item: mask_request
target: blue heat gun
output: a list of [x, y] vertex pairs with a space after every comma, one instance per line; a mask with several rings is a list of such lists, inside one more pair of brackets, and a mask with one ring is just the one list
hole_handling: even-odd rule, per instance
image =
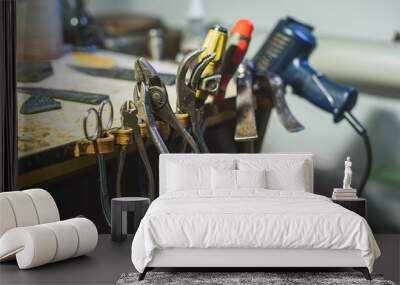
[[292, 87], [294, 93], [304, 98], [318, 107], [332, 114], [334, 122], [338, 122], [345, 118], [363, 139], [365, 143], [367, 151], [367, 158], [366, 169], [359, 188], [359, 193], [362, 192], [369, 175], [372, 161], [372, 153], [370, 143], [364, 127], [350, 112], [355, 105], [359, 94], [355, 88], [336, 83], [331, 81], [311, 67], [308, 61], [309, 56], [316, 46], [316, 40], [313, 34], [313, 27], [295, 20], [288, 16], [287, 18], [280, 20], [253, 59], [256, 75], [264, 76], [268, 76], [273, 93], [273, 99], [280, 119], [285, 127], [290, 131], [298, 131], [304, 128], [294, 117], [288, 108], [284, 99], [284, 87], [288, 85]]
[[312, 32], [314, 27], [299, 22], [289, 17], [285, 19], [280, 20], [260, 49], [254, 59], [256, 73], [263, 75], [267, 73], [271, 75], [278, 75], [282, 80], [285, 85], [290, 85], [293, 89], [294, 93], [306, 99], [318, 107], [333, 114], [334, 121], [339, 122], [343, 117], [343, 113], [352, 109], [356, 102], [358, 94], [357, 89], [332, 82], [312, 68], [307, 59], [316, 46], [316, 40]]

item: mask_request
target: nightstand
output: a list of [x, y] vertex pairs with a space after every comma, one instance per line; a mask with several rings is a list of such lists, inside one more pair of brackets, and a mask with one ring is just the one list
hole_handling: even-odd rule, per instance
[[149, 198], [139, 197], [122, 197], [118, 198], [113, 198], [111, 201], [111, 233], [112, 241], [124, 241], [127, 237], [127, 212], [134, 212], [134, 234], [139, 226], [141, 220], [144, 216], [149, 206], [150, 202]]
[[365, 198], [350, 199], [344, 200], [346, 199], [339, 199], [341, 200], [331, 198], [331, 200], [335, 203], [340, 205], [345, 208], [354, 212], [365, 218], [367, 217], [367, 203]]

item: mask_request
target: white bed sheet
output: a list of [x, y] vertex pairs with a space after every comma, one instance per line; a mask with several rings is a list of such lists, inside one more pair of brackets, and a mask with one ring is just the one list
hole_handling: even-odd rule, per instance
[[216, 192], [195, 190], [179, 192], [169, 192], [156, 199], [152, 204], [141, 222], [132, 244], [132, 261], [136, 269], [141, 273], [152, 259], [155, 249], [178, 248], [260, 248], [283, 249], [358, 249], [371, 273], [374, 261], [381, 254], [367, 222], [360, 216], [332, 202], [326, 197], [306, 192], [257, 189], [242, 189], [237, 191], [220, 191]]

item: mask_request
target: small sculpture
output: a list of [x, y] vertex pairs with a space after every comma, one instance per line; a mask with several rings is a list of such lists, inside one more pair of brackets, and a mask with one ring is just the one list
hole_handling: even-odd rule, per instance
[[350, 156], [349, 158], [348, 156], [344, 164], [345, 166], [344, 174], [343, 185], [343, 189], [352, 189], [351, 185], [352, 175], [352, 170], [351, 168], [352, 164]]

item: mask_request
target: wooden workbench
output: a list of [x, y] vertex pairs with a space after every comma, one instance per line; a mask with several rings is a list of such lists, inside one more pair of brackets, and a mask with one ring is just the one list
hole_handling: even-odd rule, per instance
[[[61, 109], [36, 114], [26, 115], [18, 114], [18, 142], [19, 164], [19, 175], [18, 182], [19, 188], [24, 188], [80, 169], [95, 164], [94, 156], [75, 158], [73, 152], [75, 142], [80, 140], [84, 137], [82, 125], [83, 116], [86, 110], [93, 105], [56, 99], [63, 105]], [[54, 74], [38, 83], [18, 83], [18, 87], [36, 87], [82, 91], [108, 95], [114, 107], [114, 118], [113, 127], [120, 127], [119, 109], [125, 100], [131, 100], [135, 83], [121, 80], [96, 77], [84, 74], [74, 70], [69, 67], [74, 61], [74, 56], [70, 53], [52, 62]], [[209, 126], [217, 125], [229, 120], [235, 120], [234, 105], [234, 100], [230, 100], [229, 108], [216, 113], [211, 110], [212, 115], [209, 119]], [[100, 51], [95, 54], [112, 58], [119, 67], [133, 68], [136, 57], [128, 55], [105, 51]], [[177, 64], [170, 62], [161, 62], [151, 61], [152, 65], [160, 72], [176, 74]], [[176, 103], [176, 95], [175, 86], [167, 86], [171, 106], [175, 111]], [[18, 91], [18, 112], [23, 103], [30, 95]], [[234, 92], [230, 92], [230, 97], [234, 96]], [[131, 151], [135, 149], [133, 145]]]
[[[18, 114], [18, 128], [19, 186], [22, 187], [37, 183], [44, 179], [42, 173], [45, 172], [47, 179], [93, 164], [93, 157], [85, 157], [77, 159], [73, 157], [73, 148], [76, 141], [80, 140], [84, 137], [82, 123], [85, 111], [90, 107], [97, 107], [92, 105], [55, 99], [61, 103], [62, 109], [29, 115]], [[134, 82], [90, 76], [74, 70], [69, 67], [74, 61], [74, 57], [71, 52], [58, 59], [52, 61], [52, 65], [54, 74], [38, 83], [18, 83], [18, 87], [36, 87], [71, 90], [96, 93], [108, 95], [114, 107], [115, 113], [113, 127], [120, 127], [119, 109], [125, 100], [132, 99]], [[135, 57], [128, 55], [105, 51], [100, 51], [95, 54], [109, 57], [120, 67], [133, 69]], [[151, 62], [156, 69], [166, 73], [176, 73], [176, 64], [165, 62]], [[18, 112], [25, 101], [30, 95], [18, 91]], [[167, 86], [169, 94], [174, 94], [175, 86]], [[171, 96], [171, 105], [175, 106], [175, 96]]]
[[[29, 115], [18, 114], [18, 144], [19, 158], [21, 158], [67, 144], [83, 138], [82, 119], [85, 112], [92, 105], [61, 100], [57, 100], [62, 103], [62, 109]], [[39, 87], [57, 89], [64, 89], [96, 93], [108, 95], [114, 106], [115, 113], [113, 126], [120, 126], [119, 108], [124, 101], [132, 98], [134, 82], [90, 76], [74, 70], [69, 67], [73, 62], [73, 55], [70, 53], [57, 60], [52, 61], [54, 74], [48, 78], [38, 83], [18, 83], [18, 87]], [[133, 68], [135, 57], [116, 53], [103, 51], [98, 54], [109, 56], [117, 62], [118, 67]], [[176, 73], [177, 66], [173, 63], [161, 62], [151, 62], [156, 69], [168, 73]], [[18, 111], [24, 102], [30, 95], [18, 92]], [[173, 85], [167, 87], [169, 94], [175, 94]], [[170, 96], [171, 105], [175, 106], [175, 96]]]

